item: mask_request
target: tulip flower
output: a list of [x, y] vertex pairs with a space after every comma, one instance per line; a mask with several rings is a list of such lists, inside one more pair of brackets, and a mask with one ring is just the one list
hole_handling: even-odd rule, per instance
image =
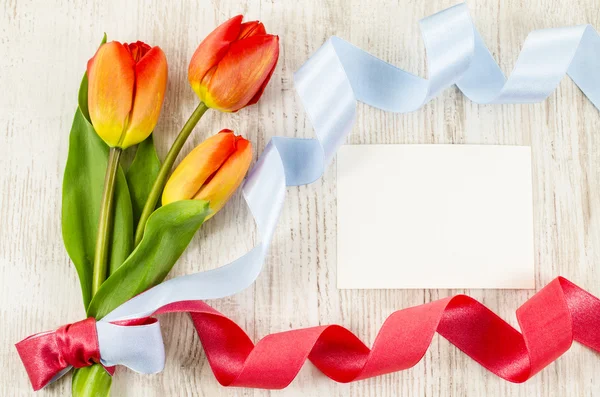
[[148, 137], [156, 125], [160, 114], [167, 83], [167, 62], [163, 51], [158, 47], [151, 47], [141, 41], [131, 44], [124, 44], [114, 41], [102, 45], [87, 66], [89, 84], [88, 89], [88, 103], [90, 118], [97, 133], [110, 147], [126, 148], [139, 143]]
[[252, 157], [252, 147], [250, 142], [242, 137], [234, 135], [233, 131], [225, 129], [204, 141], [188, 154], [175, 170], [165, 186], [162, 197], [163, 206], [175, 201], [190, 199], [208, 200], [211, 213], [206, 219], [211, 217], [222, 208], [241, 183], [249, 167]]
[[227, 112], [234, 112], [258, 101], [272, 75], [279, 56], [279, 41], [277, 36], [267, 34], [263, 24], [257, 21], [242, 23], [242, 15], [238, 15], [225, 22], [212, 32], [197, 48], [191, 60], [188, 71], [188, 79], [193, 89], [199, 97], [208, 107]]
[[183, 145], [200, 119], [209, 108], [225, 112], [235, 112], [258, 101], [273, 73], [279, 56], [279, 40], [277, 36], [266, 33], [264, 25], [257, 21], [242, 23], [243, 16], [238, 15], [220, 25], [204, 39], [193, 54], [188, 70], [188, 79], [192, 88], [199, 97], [200, 102], [180, 132], [166, 156], [140, 216], [135, 235], [135, 246], [141, 242], [146, 222], [154, 210], [169, 175], [171, 169]]
[[164, 97], [167, 81], [167, 62], [163, 51], [158, 47], [152, 47], [140, 41], [132, 44], [124, 44], [114, 41], [100, 46], [93, 58], [87, 63], [88, 87], [88, 110], [93, 127], [102, 140], [110, 147], [103, 193], [101, 201], [92, 278], [92, 294], [96, 293], [107, 276], [107, 267], [110, 231], [112, 216], [112, 205], [117, 171], [122, 150], [143, 141], [150, 135], [158, 120]]

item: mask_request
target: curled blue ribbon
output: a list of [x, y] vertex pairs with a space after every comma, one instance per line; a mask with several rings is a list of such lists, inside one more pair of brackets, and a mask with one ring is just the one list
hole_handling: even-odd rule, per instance
[[212, 270], [179, 277], [166, 281], [123, 304], [97, 323], [102, 363], [107, 366], [121, 364], [141, 373], [152, 373], [161, 370], [164, 364], [164, 349], [158, 325], [139, 327], [118, 327], [108, 322], [147, 316], [159, 307], [178, 301], [213, 299], [235, 294], [251, 285], [259, 275], [283, 205], [286, 187], [307, 184], [319, 178], [353, 127], [357, 101], [391, 112], [408, 112], [418, 109], [445, 89], [455, 84], [471, 100], [478, 103], [533, 103], [542, 101], [552, 93], [564, 75], [568, 74], [595, 106], [600, 110], [600, 35], [589, 25], [540, 30], [529, 33], [511, 76], [506, 79], [475, 28], [465, 5], [460, 4], [419, 21], [428, 57], [430, 75], [428, 81], [397, 68], [336, 37], [329, 39], [295, 74], [295, 86], [316, 133], [317, 139], [303, 139], [275, 137], [270, 141], [249, 175], [243, 189], [244, 196], [257, 224], [261, 242], [253, 249], [228, 265]]

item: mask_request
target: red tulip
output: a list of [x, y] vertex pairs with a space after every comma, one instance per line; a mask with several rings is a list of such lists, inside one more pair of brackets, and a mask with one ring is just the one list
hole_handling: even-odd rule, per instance
[[256, 103], [259, 99], [272, 75], [279, 56], [279, 41], [278, 36], [267, 34], [263, 24], [257, 21], [242, 23], [243, 15], [238, 15], [225, 22], [208, 35], [196, 50], [191, 60], [188, 71], [188, 79], [193, 89], [199, 97], [208, 107], [227, 112], [234, 112], [246, 106]]
[[211, 212], [207, 219], [211, 217], [222, 208], [241, 183], [250, 165], [252, 157], [252, 147], [250, 142], [242, 137], [234, 135], [233, 131], [225, 129], [204, 141], [188, 154], [175, 170], [165, 186], [162, 197], [163, 205], [176, 201], [188, 199], [196, 199], [208, 201]]
[[151, 47], [141, 41], [131, 44], [124, 44], [114, 41], [102, 45], [87, 65], [89, 83], [88, 92], [88, 103], [90, 118], [97, 133], [109, 146], [124, 148], [137, 144], [147, 138], [155, 127], [159, 117], [167, 84], [167, 62], [163, 51], [158, 47]]

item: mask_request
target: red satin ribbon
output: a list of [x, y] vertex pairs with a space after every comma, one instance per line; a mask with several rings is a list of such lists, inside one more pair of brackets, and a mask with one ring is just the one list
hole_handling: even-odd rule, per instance
[[96, 327], [94, 318], [89, 318], [85, 320], [63, 326], [53, 332], [49, 332], [33, 335], [16, 344], [17, 350], [28, 374], [34, 390], [39, 390], [52, 380], [58, 374], [70, 366], [77, 368], [84, 367], [100, 361], [100, 357]]
[[[436, 331], [491, 372], [511, 382], [524, 382], [566, 352], [574, 340], [600, 352], [600, 300], [560, 276], [546, 286], [517, 310], [517, 317], [522, 334], [476, 300], [463, 294], [395, 312], [384, 322], [371, 350], [346, 328], [337, 325], [321, 326], [270, 334], [254, 345], [245, 332], [231, 320], [201, 301], [185, 301], [167, 305], [156, 311], [154, 315], [175, 312], [189, 312], [216, 378], [223, 385], [276, 389], [285, 388], [294, 378], [307, 358], [327, 376], [338, 382], [349, 382], [410, 368], [421, 360]], [[40, 337], [30, 337], [21, 342], [17, 346], [34, 387], [55, 368], [54, 364], [61, 355], [65, 356], [64, 348], [54, 349], [51, 334], [42, 334], [51, 359], [42, 359], [31, 351], [40, 351]], [[84, 348], [78, 345], [87, 338], [77, 337], [77, 341], [62, 342], [63, 346], [79, 346], [65, 350], [78, 352], [68, 356], [68, 363], [89, 363], [90, 352], [97, 348], [97, 340]]]

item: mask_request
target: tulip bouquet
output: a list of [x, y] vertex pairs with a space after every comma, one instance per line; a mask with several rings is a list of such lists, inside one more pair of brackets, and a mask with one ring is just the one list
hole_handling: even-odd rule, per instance
[[[201, 100], [161, 163], [153, 144], [152, 133], [158, 121], [167, 85], [168, 70], [166, 56], [159, 47], [151, 47], [142, 42], [124, 44], [114, 41], [106, 43], [106, 35], [97, 51], [90, 60], [79, 90], [79, 103], [70, 133], [69, 150], [63, 181], [62, 226], [65, 247], [77, 270], [87, 315], [99, 319], [127, 300], [163, 281], [200, 226], [222, 208], [241, 183], [251, 163], [252, 147], [249, 141], [225, 129], [200, 144], [183, 160], [169, 178], [173, 166], [185, 142], [204, 113], [210, 108], [225, 112], [235, 112], [258, 101], [275, 68], [279, 52], [278, 36], [267, 34], [261, 22], [242, 22], [242, 16], [236, 16], [215, 29], [199, 46], [193, 55], [188, 69], [189, 83]], [[72, 388], [73, 396], [108, 396], [110, 390], [112, 370], [97, 364], [75, 370]], [[123, 151], [136, 148], [135, 156], [127, 170], [120, 162]]]

